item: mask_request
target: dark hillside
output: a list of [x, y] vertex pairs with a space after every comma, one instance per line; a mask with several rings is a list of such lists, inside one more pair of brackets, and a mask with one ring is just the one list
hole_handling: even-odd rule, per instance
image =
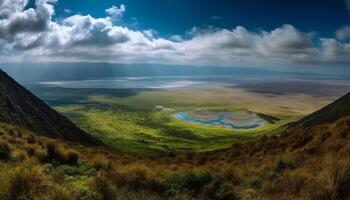
[[0, 122], [16, 125], [33, 131], [37, 133], [53, 137], [63, 138], [64, 139], [74, 141], [79, 141], [86, 144], [98, 144], [99, 142], [77, 127], [70, 121], [48, 106], [42, 101], [36, 97], [29, 91], [20, 85], [13, 79], [4, 72], [0, 70]]
[[304, 118], [295, 124], [298, 126], [299, 125], [306, 127], [308, 127], [327, 123], [331, 123], [336, 121], [341, 118], [346, 116], [350, 116], [350, 93], [348, 93], [320, 110], [319, 110]]

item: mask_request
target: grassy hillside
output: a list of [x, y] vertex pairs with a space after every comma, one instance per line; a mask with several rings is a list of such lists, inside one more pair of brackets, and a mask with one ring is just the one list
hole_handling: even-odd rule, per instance
[[114, 152], [94, 147], [85, 147], [78, 144], [36, 135], [28, 131], [12, 126], [0, 125], [0, 175], [1, 179], [0, 188], [0, 196], [4, 199], [99, 199], [180, 199], [184, 200], [197, 199], [277, 199], [345, 199], [350, 196], [350, 160], [347, 156], [350, 152], [349, 136], [350, 132], [350, 117], [345, 117], [335, 122], [306, 129], [299, 128], [278, 137], [274, 136], [263, 139], [257, 142], [241, 144], [235, 144], [232, 149], [206, 153], [195, 154], [191, 153], [163, 156], [134, 156], [123, 153]]

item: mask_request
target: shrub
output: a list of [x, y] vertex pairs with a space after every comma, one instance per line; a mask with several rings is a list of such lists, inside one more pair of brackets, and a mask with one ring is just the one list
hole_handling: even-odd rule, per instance
[[58, 187], [60, 186], [56, 187], [49, 191], [49, 195], [46, 198], [46, 200], [75, 200], [74, 195], [70, 194], [72, 193], [66, 189], [62, 187]]
[[34, 144], [36, 142], [36, 138], [32, 135], [30, 135], [27, 139], [27, 143], [30, 144]]
[[283, 160], [279, 159], [275, 165], [273, 170], [273, 174], [277, 175], [283, 173], [283, 172], [286, 168], [287, 166], [284, 162]]
[[329, 192], [330, 193], [332, 198], [330, 199], [347, 199], [350, 195], [350, 161], [348, 160], [341, 160], [338, 156], [338, 160], [333, 160], [328, 169], [328, 173], [327, 177], [328, 179], [327, 183]]
[[202, 200], [203, 199], [222, 200], [238, 200], [239, 198], [238, 194], [236, 193], [232, 184], [223, 183], [219, 180], [217, 180], [212, 183], [204, 187], [202, 192], [200, 196]]
[[11, 158], [11, 151], [8, 143], [4, 142], [1, 142], [0, 145], [0, 160], [2, 160], [9, 161]]
[[83, 173], [80, 169], [79, 167], [75, 166], [66, 165], [62, 165], [56, 168], [57, 171], [60, 171], [61, 174], [71, 176], [76, 176], [83, 175]]
[[14, 153], [12, 157], [13, 162], [14, 161], [21, 162], [25, 160], [27, 158], [25, 153], [21, 151], [18, 151]]
[[149, 183], [148, 178], [148, 172], [146, 168], [142, 167], [133, 167], [129, 169], [128, 169], [123, 173], [121, 177], [124, 176], [125, 180], [125, 181], [130, 189], [133, 190], [137, 191], [141, 189], [147, 189], [149, 185], [147, 184]]
[[31, 157], [35, 155], [35, 149], [32, 147], [27, 147], [26, 150], [28, 156]]
[[63, 156], [59, 150], [58, 149], [56, 144], [52, 142], [48, 142], [50, 143], [47, 143], [46, 148], [46, 154], [47, 158], [49, 161], [53, 161], [55, 160], [57, 161], [62, 160]]
[[12, 174], [10, 175], [10, 179], [8, 185], [8, 189], [7, 193], [8, 195], [8, 199], [14, 200], [27, 199], [34, 199], [35, 195], [37, 195], [45, 191], [46, 187], [44, 183], [44, 177], [42, 173], [39, 168], [30, 166], [24, 166], [14, 170]]
[[147, 190], [159, 193], [163, 191], [163, 186], [159, 181], [159, 179], [155, 178], [150, 171], [150, 169], [142, 165], [138, 166], [128, 166], [124, 168], [118, 169], [118, 171], [113, 170], [107, 171], [102, 171], [101, 173], [109, 179], [113, 181], [114, 184], [121, 187], [127, 187], [127, 189], [135, 191], [146, 190]]
[[254, 189], [258, 189], [261, 188], [261, 180], [257, 177], [253, 176], [255, 177], [251, 177], [248, 181], [249, 188], [250, 187]]
[[236, 200], [240, 199], [238, 194], [235, 191], [232, 185], [230, 184], [222, 184], [217, 190], [214, 196], [214, 199], [217, 200]]
[[79, 156], [79, 153], [73, 150], [69, 150], [71, 151], [66, 152], [65, 160], [65, 164], [72, 165], [77, 165], [78, 160]]
[[234, 171], [233, 167], [224, 167], [221, 172], [220, 175], [222, 177], [226, 180], [232, 183], [232, 184], [236, 185], [240, 184], [241, 180], [241, 179], [237, 174], [235, 170]]
[[115, 189], [109, 180], [104, 177], [100, 176], [96, 176], [93, 183], [93, 186], [96, 192], [97, 192], [101, 195], [103, 200], [115, 200], [116, 198], [116, 193]]
[[191, 172], [180, 173], [176, 173], [169, 176], [165, 178], [165, 184], [167, 189], [167, 193], [170, 195], [175, 195], [180, 192], [181, 193], [183, 192], [191, 194], [192, 196], [196, 196], [200, 193], [204, 186], [210, 183], [213, 179], [212, 175], [209, 173], [195, 173], [191, 171]]
[[98, 170], [103, 169], [108, 171], [112, 169], [113, 168], [112, 165], [111, 161], [108, 160], [104, 158], [98, 158], [94, 160], [93, 164], [94, 168], [98, 171]]
[[71, 150], [70, 150], [67, 152], [66, 152], [61, 148], [60, 148], [53, 142], [48, 142], [46, 146], [46, 162], [52, 162], [56, 164], [60, 164], [77, 165], [78, 160], [79, 156], [79, 153], [75, 151]]
[[103, 200], [102, 196], [99, 194], [98, 194], [94, 191], [87, 187], [79, 187], [75, 189], [75, 199], [78, 200]]
[[[305, 190], [312, 185], [311, 181], [307, 175], [303, 170], [295, 170], [297, 171], [293, 171], [285, 173], [277, 178], [265, 183], [262, 187], [262, 193], [270, 195], [276, 195], [281, 194], [292, 195], [297, 196]], [[312, 189], [314, 189], [321, 190], [320, 186], [315, 188]]]
[[15, 129], [11, 129], [10, 128], [9, 133], [11, 136], [20, 137], [22, 136], [22, 134], [19, 130]]
[[39, 151], [35, 151], [35, 156], [39, 162], [43, 163], [47, 161], [47, 157], [46, 153], [42, 150], [37, 150]]

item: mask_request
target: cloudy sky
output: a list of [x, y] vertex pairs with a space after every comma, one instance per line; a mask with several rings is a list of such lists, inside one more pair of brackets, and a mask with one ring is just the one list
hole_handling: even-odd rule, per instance
[[266, 1], [250, 0], [225, 1], [193, 0], [80, 0], [0, 0], [0, 62], [53, 61], [81, 61], [127, 63], [152, 63], [198, 65], [294, 68], [317, 66], [333, 68], [340, 67], [347, 67], [350, 63], [350, 0], [330, 0], [314, 1], [296, 0], [292, 1], [284, 0], [270, 0]]

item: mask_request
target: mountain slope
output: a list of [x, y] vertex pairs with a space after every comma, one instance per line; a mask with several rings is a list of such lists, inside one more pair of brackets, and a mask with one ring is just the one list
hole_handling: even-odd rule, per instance
[[350, 92], [320, 110], [317, 111], [304, 118], [297, 122], [296, 123], [295, 125], [299, 126], [308, 127], [327, 123], [331, 123], [336, 121], [341, 118], [346, 116], [350, 116]]
[[83, 131], [75, 126], [72, 122], [52, 109], [26, 89], [20, 85], [13, 79], [4, 72], [0, 70], [0, 122], [16, 125], [28, 129], [37, 133], [46, 135], [52, 137], [61, 138], [73, 141], [79, 141], [86, 144], [98, 144], [99, 142]]

